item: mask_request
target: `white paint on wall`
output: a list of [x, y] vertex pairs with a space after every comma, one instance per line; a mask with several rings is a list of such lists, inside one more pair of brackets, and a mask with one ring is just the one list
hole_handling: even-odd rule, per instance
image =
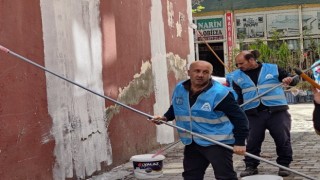
[[188, 37], [189, 41], [189, 45], [190, 53], [187, 57], [188, 64], [188, 68], [190, 66], [191, 62], [195, 61], [195, 57], [194, 44], [194, 37], [193, 30], [192, 26], [194, 25], [192, 21], [193, 17], [192, 19], [192, 2], [190, 0], [186, 0], [187, 2], [187, 19], [189, 23], [188, 29], [189, 39]]
[[176, 23], [177, 37], [181, 37], [182, 31], [182, 23], [185, 19], [185, 15], [183, 13], [179, 12], [179, 18], [177, 22]]
[[[154, 110], [154, 114], [161, 115], [166, 112], [170, 105], [170, 98], [168, 81], [167, 72], [166, 49], [165, 43], [165, 39], [164, 24], [162, 12], [162, 6], [161, 1], [157, 0], [152, 0], [151, 13], [150, 31], [151, 47], [151, 56], [152, 68], [154, 79], [155, 99]], [[157, 141], [162, 144], [170, 143], [174, 141], [174, 129], [166, 125], [157, 126]]]
[[[101, 163], [112, 164], [111, 146], [106, 127], [104, 109], [105, 111], [105, 101], [104, 99], [54, 76], [47, 74], [46, 79], [47, 85], [48, 110], [53, 122], [53, 126], [51, 132], [55, 139], [55, 147], [54, 152], [56, 160], [53, 171], [54, 179], [62, 179], [75, 177], [82, 180], [86, 176], [90, 176], [93, 172], [101, 170]], [[102, 77], [102, 38], [100, 26], [99, 7], [99, 0], [70, 0], [66, 1], [56, 0], [49, 1], [45, 0], [41, 0], [41, 8], [44, 39], [45, 67], [59, 74], [100, 94], [103, 94]]]
[[177, 37], [181, 37], [182, 31], [182, 26], [180, 22], [178, 20], [176, 23], [176, 28], [177, 32], [176, 35]]
[[[167, 10], [168, 22], [168, 26], [172, 28], [174, 27], [174, 16], [173, 3], [168, 0], [167, 1]], [[161, 16], [162, 18], [162, 13]], [[161, 7], [162, 9], [162, 6]]]

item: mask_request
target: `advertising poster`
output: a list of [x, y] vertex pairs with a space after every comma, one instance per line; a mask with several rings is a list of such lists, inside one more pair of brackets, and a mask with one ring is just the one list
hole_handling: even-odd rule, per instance
[[305, 11], [307, 12], [303, 12], [302, 19], [303, 30], [306, 35], [311, 35], [320, 34], [320, 11]]
[[277, 32], [281, 34], [279, 35], [285, 37], [295, 36], [299, 36], [299, 19], [298, 12], [290, 13], [269, 14], [267, 14], [267, 33], [269, 38], [273, 36], [273, 32]]
[[264, 37], [265, 28], [265, 24], [264, 15], [247, 15], [245, 16], [236, 16], [236, 23], [237, 39], [258, 38], [263, 37]]

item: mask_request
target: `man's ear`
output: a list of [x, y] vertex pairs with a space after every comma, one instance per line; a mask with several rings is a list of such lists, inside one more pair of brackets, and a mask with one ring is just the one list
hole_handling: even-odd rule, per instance
[[257, 61], [253, 58], [250, 58], [249, 61], [251, 62], [255, 62]]

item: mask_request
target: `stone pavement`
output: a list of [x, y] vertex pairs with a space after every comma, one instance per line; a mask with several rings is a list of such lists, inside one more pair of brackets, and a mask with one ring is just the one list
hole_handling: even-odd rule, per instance
[[[292, 118], [292, 131], [291, 129], [293, 151], [294, 157], [290, 168], [294, 170], [320, 180], [320, 136], [316, 135], [313, 128], [312, 120], [312, 114], [314, 105], [310, 102], [305, 104], [294, 104], [290, 105], [290, 111]], [[164, 154], [166, 158], [164, 161], [163, 172], [163, 176], [156, 179], [161, 180], [183, 180], [181, 174], [183, 170], [182, 164], [183, 154], [183, 146], [180, 142], [179, 144], [167, 150]], [[109, 172], [90, 178], [90, 180], [134, 180], [136, 179], [133, 174], [133, 167], [131, 162], [127, 163], [115, 168]], [[266, 138], [263, 144], [261, 157], [270, 161], [275, 162], [276, 156], [274, 143], [268, 132], [266, 132]], [[277, 175], [278, 167], [262, 162], [260, 163], [259, 170], [259, 174], [270, 174]], [[235, 170], [238, 174], [238, 178], [241, 171], [244, 170], [243, 156], [234, 155], [234, 164]], [[205, 176], [205, 180], [214, 180], [213, 169], [209, 166]], [[289, 177], [285, 177], [284, 180], [301, 180], [308, 179], [292, 173]]]

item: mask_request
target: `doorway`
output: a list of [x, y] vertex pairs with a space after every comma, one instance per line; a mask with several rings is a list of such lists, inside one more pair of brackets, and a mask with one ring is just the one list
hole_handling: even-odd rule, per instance
[[[225, 67], [211, 51], [207, 46], [206, 44], [198, 44], [199, 60], [204, 60], [211, 63], [213, 67], [213, 71], [212, 75], [221, 77], [225, 77]], [[224, 62], [224, 57], [223, 42], [219, 43], [209, 43], [209, 45], [213, 51], [217, 54], [220, 59]]]

